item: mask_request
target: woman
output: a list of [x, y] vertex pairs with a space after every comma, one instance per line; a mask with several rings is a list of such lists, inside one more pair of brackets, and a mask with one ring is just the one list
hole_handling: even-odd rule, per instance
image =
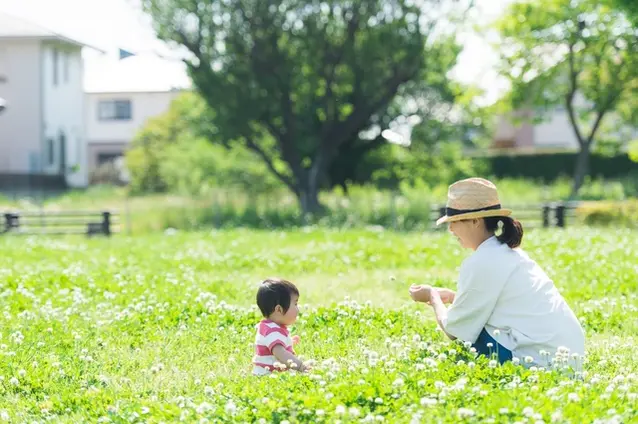
[[[413, 300], [431, 304], [439, 326], [451, 340], [459, 339], [473, 344], [479, 354], [488, 355], [497, 354], [501, 363], [516, 357], [524, 360], [529, 365], [534, 364], [545, 365], [557, 351], [564, 357], [568, 352], [576, 358], [584, 354], [584, 334], [578, 320], [545, 272], [519, 247], [523, 236], [523, 228], [519, 222], [509, 217], [511, 210], [502, 209], [495, 184], [481, 178], [471, 178], [456, 182], [449, 187], [446, 213], [436, 224], [449, 223], [449, 229], [457, 238], [463, 247], [471, 249], [475, 252], [462, 263], [456, 293], [447, 289], [439, 289], [426, 285], [411, 286], [409, 292]], [[447, 309], [445, 303], [453, 303]]]

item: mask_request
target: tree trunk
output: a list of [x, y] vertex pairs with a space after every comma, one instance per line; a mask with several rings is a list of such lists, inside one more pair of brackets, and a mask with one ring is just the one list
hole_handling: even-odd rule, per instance
[[577, 195], [584, 182], [585, 178], [589, 173], [590, 161], [590, 150], [589, 145], [582, 145], [577, 157], [576, 164], [574, 171], [573, 182], [571, 195], [571, 199], [575, 199]]
[[318, 196], [320, 191], [307, 186], [299, 188], [297, 195], [302, 212], [305, 219], [308, 215], [316, 215], [321, 213], [324, 209], [320, 202]]
[[319, 202], [319, 195], [323, 173], [319, 167], [313, 167], [310, 172], [307, 172], [298, 184], [298, 188], [296, 192], [305, 221], [307, 215], [319, 215], [325, 210], [323, 205]]

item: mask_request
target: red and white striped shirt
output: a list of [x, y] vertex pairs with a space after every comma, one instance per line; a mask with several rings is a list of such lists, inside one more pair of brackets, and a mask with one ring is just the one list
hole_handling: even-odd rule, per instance
[[280, 325], [268, 319], [264, 319], [256, 326], [255, 351], [255, 355], [253, 359], [253, 374], [258, 375], [268, 374], [277, 368], [273, 367], [277, 360], [273, 354], [272, 350], [277, 344], [282, 345], [285, 349], [294, 354], [292, 339], [290, 337], [288, 329], [285, 325]]

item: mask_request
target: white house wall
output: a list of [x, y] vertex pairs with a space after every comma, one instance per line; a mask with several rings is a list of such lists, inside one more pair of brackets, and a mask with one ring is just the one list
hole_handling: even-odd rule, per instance
[[[87, 125], [87, 137], [90, 143], [105, 143], [112, 142], [117, 143], [124, 142], [129, 143], [149, 119], [167, 111], [173, 99], [180, 93], [175, 91], [172, 92], [141, 92], [119, 93], [87, 93], [88, 100], [86, 121]], [[112, 100], [131, 100], [131, 120], [112, 120], [100, 121], [98, 114], [99, 101], [109, 101]]]
[[[86, 153], [86, 136], [84, 118], [83, 67], [81, 48], [67, 44], [55, 42], [45, 42], [42, 46], [43, 121], [44, 125], [44, 131], [42, 151], [43, 155], [44, 173], [55, 174], [65, 173], [67, 182], [71, 186], [79, 187], [86, 186], [88, 182], [88, 175]], [[62, 137], [66, 139], [64, 152], [66, 166], [62, 167]], [[53, 142], [52, 158], [49, 143]], [[54, 68], [57, 63], [57, 75], [54, 74]]]
[[26, 40], [0, 40], [0, 96], [6, 100], [7, 108], [0, 116], [0, 173], [8, 173], [19, 174], [36, 173], [40, 172], [41, 115], [42, 117], [40, 102], [41, 97], [40, 68], [41, 61], [39, 40]]
[[558, 147], [570, 149], [574, 149], [578, 148], [578, 143], [567, 113], [564, 109], [560, 108], [552, 113], [547, 120], [535, 125], [534, 128], [534, 134], [535, 146], [540, 148], [547, 147]]

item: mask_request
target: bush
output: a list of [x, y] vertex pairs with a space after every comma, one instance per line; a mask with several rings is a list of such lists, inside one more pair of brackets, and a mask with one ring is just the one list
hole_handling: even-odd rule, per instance
[[621, 202], [607, 202], [585, 203], [578, 208], [576, 212], [578, 220], [586, 225], [599, 226], [610, 226], [632, 228], [638, 228], [638, 200], [633, 199]]
[[187, 92], [176, 98], [167, 112], [151, 120], [147, 124], [136, 136], [126, 156], [126, 163], [131, 177], [130, 184], [132, 193], [170, 192], [193, 195], [204, 194], [210, 191], [211, 187], [230, 187], [251, 193], [268, 192], [283, 186], [270, 172], [265, 165], [256, 155], [240, 146], [226, 147], [210, 140], [214, 131], [207, 127], [207, 113], [206, 106], [201, 98], [193, 93]]
[[[576, 160], [576, 153], [538, 153], [540, 154], [497, 155], [484, 158], [488, 163], [493, 175], [499, 178], [513, 177], [522, 178], [528, 178], [550, 182], [562, 177], [572, 177]], [[625, 154], [610, 157], [598, 154], [592, 154], [590, 160], [590, 175], [595, 178], [614, 179], [619, 179], [638, 169], [638, 164], [630, 159], [629, 155]]]

